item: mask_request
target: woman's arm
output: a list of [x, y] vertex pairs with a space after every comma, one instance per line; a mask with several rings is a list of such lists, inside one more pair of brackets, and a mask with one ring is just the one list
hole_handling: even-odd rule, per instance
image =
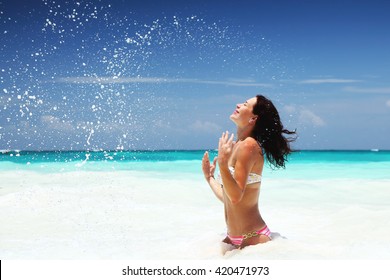
[[244, 140], [238, 148], [237, 153], [235, 164], [235, 168], [234, 177], [230, 172], [228, 164], [230, 156], [231, 158], [234, 143], [232, 142], [233, 137], [228, 138], [228, 133], [224, 133], [220, 139], [219, 147], [218, 160], [219, 167], [222, 179], [225, 192], [230, 201], [234, 204], [240, 202], [244, 194], [248, 176], [251, 170], [255, 163], [256, 159], [256, 144], [249, 140]]
[[214, 193], [219, 200], [223, 202], [223, 193], [221, 185], [216, 181], [214, 177], [214, 173], [215, 171], [217, 158], [214, 158], [213, 164], [210, 164], [210, 162], [208, 152], [205, 152], [205, 153], [202, 160], [202, 170], [205, 178]]

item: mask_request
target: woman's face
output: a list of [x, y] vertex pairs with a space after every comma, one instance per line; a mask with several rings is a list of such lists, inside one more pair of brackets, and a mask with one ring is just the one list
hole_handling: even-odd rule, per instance
[[254, 97], [240, 104], [237, 104], [236, 109], [229, 118], [237, 125], [243, 125], [243, 126], [247, 125], [251, 122], [255, 121], [256, 117], [253, 113], [253, 108], [256, 104], [257, 100], [256, 97]]

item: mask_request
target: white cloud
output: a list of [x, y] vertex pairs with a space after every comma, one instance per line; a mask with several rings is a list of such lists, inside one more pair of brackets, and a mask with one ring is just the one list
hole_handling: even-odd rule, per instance
[[203, 121], [197, 120], [189, 127], [194, 131], [211, 133], [218, 131], [216, 132], [222, 131], [222, 129], [218, 124], [207, 121]]
[[390, 100], [387, 100], [386, 105], [388, 107], [390, 107]]
[[312, 111], [302, 106], [290, 105], [285, 105], [282, 110], [288, 114], [289, 114], [290, 118], [297, 118], [297, 121], [303, 124], [308, 124], [316, 126], [324, 126], [327, 124], [326, 123], [322, 118]]
[[62, 77], [55, 80], [55, 82], [63, 83], [84, 84], [112, 84], [133, 83], [171, 83], [176, 81], [175, 79], [152, 77], [146, 78], [148, 77], [118, 77], [114, 76], [112, 77]]
[[46, 126], [47, 128], [56, 130], [60, 131], [69, 132], [74, 131], [74, 126], [68, 121], [63, 121], [58, 118], [51, 115], [43, 115], [45, 116], [41, 116], [41, 120], [42, 124]]
[[324, 120], [313, 112], [307, 109], [301, 109], [299, 113], [299, 119], [302, 123], [306, 123], [311, 124], [317, 126], [325, 126], [326, 124]]
[[303, 80], [297, 83], [302, 84], [333, 84], [350, 83], [356, 83], [361, 82], [361, 80], [347, 79], [328, 78], [326, 79], [313, 79]]
[[213, 84], [229, 86], [248, 87], [266, 87], [268, 88], [273, 86], [270, 84], [262, 83], [258, 83], [253, 81], [235, 80], [220, 81], [202, 80], [196, 80], [195, 84], [196, 83], [207, 84]]
[[170, 123], [171, 122], [160, 120], [156, 120], [154, 123], [154, 126], [155, 124], [156, 128], [161, 129], [171, 129], [172, 127]]
[[378, 88], [366, 88], [350, 87], [346, 87], [342, 89], [345, 90], [343, 91], [358, 93], [371, 93], [386, 94], [390, 94], [390, 87]]
[[118, 77], [114, 76], [112, 77], [64, 77], [56, 79], [54, 82], [62, 83], [83, 84], [117, 84], [140, 83], [185, 83], [206, 84], [223, 85], [227, 86], [248, 87], [272, 87], [272, 84], [263, 83], [259, 83], [253, 80], [241, 79], [217, 80], [210, 80], [188, 79], [180, 79], [157, 77]]
[[285, 105], [283, 109], [285, 109], [283, 110], [289, 114], [295, 113], [297, 109], [296, 108], [294, 105]]

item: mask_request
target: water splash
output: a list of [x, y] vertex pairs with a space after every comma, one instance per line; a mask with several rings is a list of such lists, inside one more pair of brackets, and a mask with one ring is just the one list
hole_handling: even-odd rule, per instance
[[[168, 114], [179, 105], [168, 102], [177, 85], [184, 84], [191, 88], [192, 84], [237, 86], [235, 85], [261, 85], [255, 82], [258, 76], [271, 78], [275, 73], [267, 73], [266, 66], [274, 62], [268, 41], [261, 37], [246, 37], [221, 23], [210, 22], [195, 15], [187, 16], [167, 16], [147, 22], [142, 22], [130, 16], [119, 16], [114, 7], [101, 1], [55, 1], [43, 0], [35, 12], [28, 11], [26, 24], [18, 29], [7, 28], [22, 19], [9, 17], [3, 9], [0, 15], [4, 30], [5, 40], [0, 50], [9, 55], [2, 54], [0, 109], [0, 148], [9, 149], [84, 149], [88, 150], [149, 148], [152, 131], [162, 142], [166, 137], [161, 131], [173, 118]], [[229, 79], [244, 71], [251, 79]], [[14, 42], [24, 42], [23, 46], [16, 48], [11, 47]]]

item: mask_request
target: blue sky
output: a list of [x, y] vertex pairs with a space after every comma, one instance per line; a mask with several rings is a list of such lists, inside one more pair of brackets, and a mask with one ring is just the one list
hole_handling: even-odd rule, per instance
[[272, 99], [279, 110], [284, 124], [288, 129], [297, 129], [299, 137], [293, 147], [300, 149], [390, 149], [390, 20], [388, 13], [390, 6], [386, 1], [127, 1], [60, 1], [46, 0], [24, 1], [0, 1], [0, 33], [2, 37], [0, 45], [0, 149], [44, 150], [63, 149], [214, 149], [221, 131], [235, 129], [229, 118], [236, 104], [260, 93]]

